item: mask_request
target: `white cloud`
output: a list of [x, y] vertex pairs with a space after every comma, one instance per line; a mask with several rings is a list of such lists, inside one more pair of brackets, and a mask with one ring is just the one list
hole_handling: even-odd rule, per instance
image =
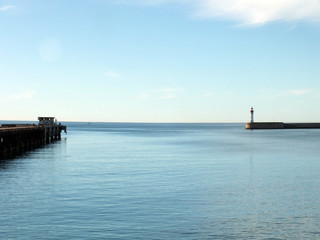
[[16, 7], [11, 5], [5, 5], [7, 6], [0, 7], [0, 12], [3, 11], [7, 11]]
[[195, 16], [203, 18], [213, 18], [225, 20], [230, 20], [245, 25], [260, 25], [275, 21], [297, 21], [301, 20], [314, 21], [320, 21], [320, 0], [132, 0], [137, 3], [152, 4], [178, 3], [191, 5]]
[[244, 0], [200, 0], [198, 4], [198, 15], [204, 17], [214, 17], [228, 19], [237, 21], [243, 24], [253, 25], [256, 24], [263, 24], [274, 21], [284, 21], [307, 20], [315, 21], [316, 20], [320, 21], [320, 1], [316, 0]]

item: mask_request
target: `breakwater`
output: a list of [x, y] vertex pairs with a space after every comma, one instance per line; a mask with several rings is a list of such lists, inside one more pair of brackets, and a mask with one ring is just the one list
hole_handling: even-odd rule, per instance
[[53, 141], [61, 139], [61, 131], [67, 132], [67, 127], [63, 125], [59, 124], [51, 117], [39, 117], [39, 125], [31, 124], [5, 124], [1, 125], [0, 130], [0, 159], [10, 158], [27, 151], [35, 148], [40, 147]]
[[247, 122], [246, 125], [246, 129], [298, 129], [307, 128], [320, 128], [320, 123], [292, 123], [274, 122]]

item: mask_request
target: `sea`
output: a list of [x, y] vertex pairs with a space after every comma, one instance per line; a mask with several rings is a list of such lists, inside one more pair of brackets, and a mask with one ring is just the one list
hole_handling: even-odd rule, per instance
[[320, 239], [320, 129], [245, 130], [245, 123], [184, 123], [88, 123], [66, 122], [68, 133], [62, 135], [62, 139], [11, 159], [0, 162], [0, 239], [112, 239], [116, 240], [137, 239], [155, 240], [172, 239]]

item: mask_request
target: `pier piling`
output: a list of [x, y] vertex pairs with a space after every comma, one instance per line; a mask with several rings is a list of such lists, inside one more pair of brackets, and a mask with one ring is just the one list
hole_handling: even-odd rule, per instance
[[67, 132], [67, 127], [60, 124], [62, 123], [57, 124], [54, 117], [39, 117], [39, 125], [31, 124], [5, 124], [1, 125], [0, 130], [0, 159], [4, 159], [13, 157], [17, 155], [32, 149], [40, 147], [53, 141], [61, 139], [61, 131]]

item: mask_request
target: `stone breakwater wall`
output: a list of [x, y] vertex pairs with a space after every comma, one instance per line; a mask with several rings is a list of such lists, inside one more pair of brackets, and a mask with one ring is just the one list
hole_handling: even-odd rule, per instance
[[274, 122], [247, 122], [246, 125], [246, 129], [293, 129], [312, 128], [320, 128], [320, 123], [292, 123]]
[[284, 128], [292, 129], [297, 128], [320, 128], [320, 123], [285, 123], [284, 126]]
[[247, 122], [246, 125], [246, 129], [283, 129], [284, 127], [284, 123], [282, 122]]

